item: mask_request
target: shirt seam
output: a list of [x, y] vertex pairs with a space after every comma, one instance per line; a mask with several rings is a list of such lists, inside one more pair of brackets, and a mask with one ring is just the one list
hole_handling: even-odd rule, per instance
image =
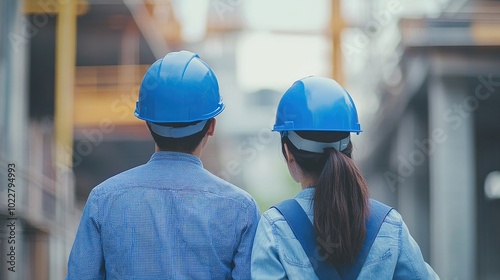
[[279, 221], [286, 221], [286, 219], [281, 215], [280, 215], [275, 218], [271, 218], [269, 214], [269, 212], [271, 209], [267, 211], [263, 214], [263, 215], [269, 223], [270, 225], [274, 226], [275, 223]]
[[[422, 279], [422, 277], [418, 274], [420, 274], [419, 270], [415, 267], [413, 262], [412, 259], [413, 258], [408, 258], [408, 261], [412, 269], [414, 274], [416, 277], [416, 279]], [[399, 247], [403, 250], [403, 253], [408, 257], [411, 255], [407, 252], [406, 247], [402, 246]], [[400, 230], [400, 240], [402, 239], [402, 235], [403, 225], [401, 225]]]
[[98, 195], [101, 196], [103, 195], [108, 196], [113, 196], [114, 193], [122, 191], [125, 191], [129, 189], [146, 189], [162, 191], [184, 192], [201, 193], [206, 193], [218, 196], [218, 197], [233, 201], [234, 202], [240, 202], [240, 208], [247, 208], [252, 205], [252, 201], [248, 197], [244, 196], [240, 196], [236, 198], [229, 197], [219, 193], [207, 190], [187, 189], [181, 186], [177, 189], [171, 188], [157, 188], [149, 186], [129, 186], [126, 188], [115, 189], [110, 191], [100, 188], [99, 187], [99, 191], [104, 193]]

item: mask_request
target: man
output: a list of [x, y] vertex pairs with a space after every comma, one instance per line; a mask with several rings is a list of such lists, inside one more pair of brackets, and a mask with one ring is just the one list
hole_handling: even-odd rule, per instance
[[250, 257], [255, 231], [260, 215], [255, 202], [249, 194], [210, 173], [203, 167], [199, 157], [209, 137], [213, 135], [216, 122], [214, 118], [225, 108], [220, 96], [216, 77], [208, 65], [195, 54], [185, 51], [170, 53], [156, 62], [147, 70], [141, 85], [135, 113], [139, 119], [145, 120], [156, 144], [156, 151], [147, 163], [119, 174], [105, 181], [93, 189], [85, 206], [74, 244], [69, 258], [67, 279], [250, 279]]

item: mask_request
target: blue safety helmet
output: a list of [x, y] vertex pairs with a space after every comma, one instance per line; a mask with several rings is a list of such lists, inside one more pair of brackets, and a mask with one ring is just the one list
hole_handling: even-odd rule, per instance
[[218, 81], [214, 73], [206, 63], [200, 59], [198, 55], [187, 51], [181, 51], [168, 53], [165, 57], [154, 62], [145, 74], [140, 87], [139, 96], [134, 114], [138, 118], [154, 124], [163, 123], [184, 123], [207, 120], [216, 116], [225, 108], [219, 93]]
[[355, 132], [359, 134], [361, 131], [356, 108], [354, 103], [347, 91], [334, 80], [326, 78], [310, 76], [297, 81], [286, 91], [282, 97], [278, 106], [275, 125], [272, 131], [326, 131]]
[[328, 143], [315, 141], [301, 137], [296, 131], [319, 131], [352, 132], [358, 133], [362, 131], [358, 120], [357, 111], [354, 103], [348, 92], [332, 79], [310, 76], [295, 82], [285, 93], [282, 97], [278, 106], [275, 125], [272, 131], [279, 131], [282, 137], [287, 137], [294, 146], [300, 150], [316, 153], [322, 153], [329, 148], [333, 148], [339, 151], [345, 150], [350, 142], [350, 135], [338, 141]]

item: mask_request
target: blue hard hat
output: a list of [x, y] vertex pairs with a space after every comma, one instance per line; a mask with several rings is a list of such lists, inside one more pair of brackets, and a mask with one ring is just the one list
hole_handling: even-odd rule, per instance
[[347, 91], [334, 80], [326, 78], [310, 76], [297, 81], [286, 91], [282, 97], [278, 106], [275, 125], [272, 131], [320, 131], [361, 132], [356, 107], [351, 97]]
[[214, 73], [206, 63], [200, 59], [198, 55], [187, 51], [181, 51], [168, 53], [165, 57], [154, 62], [146, 72], [142, 81], [139, 92], [139, 96], [134, 114], [137, 118], [154, 123], [179, 123], [207, 120], [216, 116], [225, 108], [219, 93], [218, 81]]

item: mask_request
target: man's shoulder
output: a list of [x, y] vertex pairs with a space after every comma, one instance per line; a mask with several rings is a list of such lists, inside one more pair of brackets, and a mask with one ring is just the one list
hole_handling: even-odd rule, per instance
[[144, 165], [140, 165], [121, 172], [108, 178], [104, 181], [99, 184], [92, 189], [92, 192], [96, 194], [100, 194], [117, 189], [118, 188], [133, 184], [137, 181], [141, 180], [141, 177], [144, 181], [145, 176], [140, 174], [144, 173], [142, 166]]
[[251, 205], [257, 205], [253, 197], [245, 190], [219, 177], [207, 171], [209, 174], [211, 180], [216, 184], [221, 195], [222, 195], [228, 199], [234, 200], [240, 203], [242, 203], [242, 207], [247, 207]]

